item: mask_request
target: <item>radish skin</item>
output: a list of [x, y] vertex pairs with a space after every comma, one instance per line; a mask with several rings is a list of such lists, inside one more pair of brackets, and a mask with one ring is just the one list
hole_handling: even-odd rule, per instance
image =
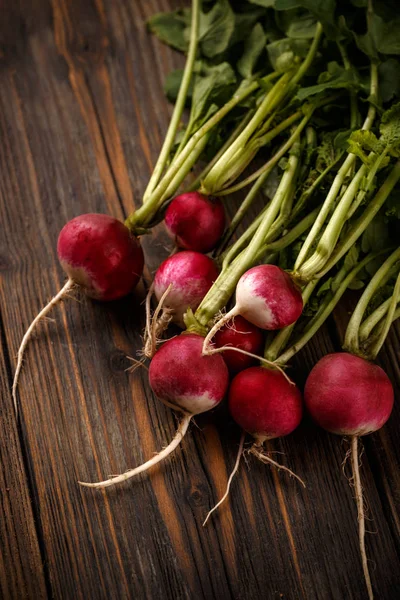
[[184, 329], [184, 314], [190, 307], [194, 312], [218, 276], [218, 272], [214, 262], [212, 259], [198, 252], [188, 251], [183, 251], [175, 254], [166, 259], [159, 267], [154, 278], [154, 292], [158, 302], [169, 286], [172, 285], [166, 301], [165, 306], [173, 311], [172, 321]]
[[[203, 351], [205, 355], [211, 353], [211, 341], [219, 330], [234, 317], [240, 315], [257, 327], [264, 330], [276, 330], [291, 325], [300, 317], [303, 309], [303, 302], [301, 293], [289, 275], [278, 266], [267, 264], [254, 267], [245, 272], [239, 280], [236, 289], [236, 302], [234, 308], [215, 323], [205, 338]], [[257, 357], [268, 365], [272, 362]]]
[[[257, 327], [239, 315], [238, 314], [231, 322], [220, 329], [216, 334], [214, 338], [214, 344], [216, 348], [232, 346], [248, 352], [254, 355], [259, 355], [262, 351], [264, 340], [263, 332]], [[250, 356], [233, 351], [225, 350], [223, 357], [231, 375], [235, 375], [239, 372], [256, 364], [256, 359]]]
[[212, 409], [220, 403], [226, 394], [229, 381], [228, 370], [221, 356], [203, 357], [202, 352], [203, 338], [196, 334], [188, 334], [184, 333], [168, 341], [157, 351], [150, 364], [149, 373], [149, 382], [154, 393], [164, 404], [182, 413], [183, 417], [175, 436], [167, 447], [147, 462], [122, 474], [97, 483], [78, 482], [83, 486], [95, 488], [104, 488], [124, 481], [148, 469], [163, 460], [176, 449], [181, 442], [187, 431], [190, 421], [193, 416]]
[[165, 224], [168, 234], [174, 241], [178, 247], [188, 250], [207, 253], [214, 249], [221, 237], [223, 233], [225, 225], [225, 215], [223, 205], [219, 199], [206, 196], [197, 191], [182, 194], [174, 198], [168, 206], [165, 216]]

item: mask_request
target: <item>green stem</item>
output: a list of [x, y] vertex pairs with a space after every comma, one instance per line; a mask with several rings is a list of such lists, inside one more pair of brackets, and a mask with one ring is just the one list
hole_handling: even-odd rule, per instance
[[318, 213], [319, 208], [316, 208], [304, 218], [286, 234], [276, 241], [269, 243], [262, 247], [256, 257], [256, 262], [260, 261], [264, 253], [268, 251], [275, 253], [281, 251], [290, 245], [304, 233], [308, 229], [314, 221]]
[[397, 248], [386, 260], [374, 275], [362, 294], [352, 315], [347, 327], [343, 347], [344, 348], [354, 354], [360, 354], [359, 338], [360, 326], [362, 322], [364, 314], [372, 298], [381, 286], [383, 286], [391, 276], [392, 267], [400, 258], [400, 248]]
[[198, 43], [198, 37], [200, 10], [200, 4], [201, 0], [192, 0], [192, 12], [190, 41], [186, 63], [180, 88], [171, 119], [163, 145], [152, 175], [144, 194], [143, 203], [147, 201], [158, 183], [160, 179], [171, 151], [176, 135], [186, 101], [187, 95], [193, 72], [194, 63], [196, 58]]
[[239, 279], [244, 272], [254, 264], [254, 260], [257, 255], [260, 248], [263, 247], [266, 237], [278, 214], [298, 167], [299, 161], [298, 153], [294, 151], [289, 158], [287, 168], [281, 179], [279, 186], [269, 206], [259, 227], [247, 248], [225, 269], [223, 269], [197, 310], [195, 316], [201, 326], [207, 326], [210, 321], [221, 308], [225, 306], [232, 295]]
[[365, 267], [367, 263], [375, 258], [381, 253], [373, 253], [368, 256], [355, 267], [350, 272], [342, 282], [332, 297], [328, 297], [320, 307], [320, 309], [310, 322], [301, 336], [295, 343], [276, 359], [276, 363], [280, 365], [285, 365], [296, 353], [300, 351], [317, 332], [329, 316], [337, 304], [352, 281], [361, 269]]
[[[272, 342], [271, 344], [267, 342], [264, 353], [264, 358], [271, 361], [275, 361], [286, 345], [296, 325], [296, 322], [291, 325], [285, 328], [278, 332]], [[318, 283], [318, 280], [315, 280], [308, 283], [302, 292], [303, 306], [307, 304], [309, 299]]]
[[346, 220], [349, 209], [359, 189], [361, 182], [367, 171], [367, 166], [363, 164], [351, 181], [345, 192], [336, 207], [319, 241], [316, 249], [313, 254], [301, 267], [296, 273], [296, 276], [305, 281], [311, 280], [322, 269], [334, 250], [334, 249]]
[[196, 163], [199, 157], [202, 153], [209, 139], [210, 134], [207, 134], [201, 138], [186, 161], [181, 165], [177, 173], [162, 197], [162, 202], [171, 197], [176, 191], [189, 172], [190, 172]]
[[395, 317], [396, 310], [398, 302], [400, 298], [400, 272], [397, 277], [393, 293], [386, 317], [382, 325], [382, 327], [376, 340], [369, 346], [368, 351], [368, 356], [373, 360], [375, 359], [383, 345], [387, 336], [392, 323]]
[[264, 98], [250, 122], [231, 146], [213, 167], [204, 180], [202, 186], [205, 194], [213, 194], [218, 190], [222, 188], [225, 181], [225, 174], [227, 166], [231, 164], [234, 157], [243, 151], [249, 139], [260, 126], [268, 115], [274, 112], [281, 101], [287, 88], [291, 75], [290, 73], [284, 73], [269, 91]]
[[219, 160], [207, 176], [203, 183], [204, 189], [209, 193], [214, 193], [225, 186], [227, 179], [224, 175], [226, 170], [226, 166], [229, 165], [233, 157], [237, 152], [241, 152], [254, 132], [258, 129], [267, 116], [272, 114], [279, 105], [295, 90], [297, 85], [306, 73], [314, 60], [320, 41], [323, 31], [322, 25], [318, 22], [313, 41], [305, 59], [292, 77], [290, 73], [285, 73], [282, 76], [266, 96], [250, 123], [237, 139], [229, 150]]
[[188, 191], [192, 191], [197, 190], [200, 186], [203, 180], [209, 172], [219, 159], [230, 146], [246, 126], [252, 117], [255, 111], [251, 110], [246, 113], [246, 114], [242, 119], [229, 137], [217, 153], [196, 178], [191, 184], [187, 190]]
[[314, 244], [327, 218], [333, 207], [342, 185], [346, 177], [348, 172], [352, 167], [356, 159], [355, 154], [349, 154], [336, 175], [318, 216], [299, 252], [294, 267], [294, 272], [298, 271], [305, 260], [311, 248]]
[[135, 212], [128, 217], [125, 223], [128, 228], [133, 230], [137, 227], [141, 227], [151, 219], [157, 211], [163, 200], [164, 195], [184, 162], [189, 158], [191, 153], [202, 138], [212, 130], [233, 108], [247, 97], [258, 88], [259, 84], [253, 81], [250, 85], [239, 91], [220, 109], [199, 129], [195, 132], [177, 159], [173, 161], [168, 170], [161, 181], [148, 199], [146, 203]]
[[373, 199], [371, 200], [363, 214], [356, 220], [351, 229], [347, 234], [345, 239], [337, 245], [335, 250], [321, 272], [315, 275], [320, 278], [330, 270], [347, 252], [355, 243], [371, 222], [389, 196], [395, 186], [400, 179], [400, 159], [393, 167], [389, 175], [381, 186]]
[[[335, 204], [336, 199], [343, 185], [348, 174], [353, 168], [357, 158], [356, 155], [350, 153], [345, 160], [342, 166], [339, 170], [334, 180], [318, 217], [314, 225], [308, 235], [298, 255], [294, 268], [295, 272], [299, 271], [302, 265], [305, 261], [311, 249], [314, 245], [321, 230], [328, 216], [331, 212]], [[377, 65], [371, 62], [371, 71], [370, 94], [371, 98], [376, 98], [378, 87], [378, 74]], [[364, 130], [369, 130], [373, 123], [376, 112], [376, 108], [372, 102], [369, 107], [367, 115], [362, 128]]]
[[365, 342], [370, 335], [373, 330], [379, 323], [383, 319], [386, 314], [391, 302], [391, 297], [386, 300], [365, 319], [362, 323], [359, 330], [359, 339], [361, 343]]
[[[275, 240], [280, 233], [286, 222], [290, 214], [294, 196], [294, 189], [297, 178], [297, 172], [293, 178], [290, 185], [287, 190], [286, 195], [282, 203], [279, 216], [272, 225], [264, 241], [264, 245]], [[245, 245], [250, 241], [258, 227], [263, 220], [265, 214], [269, 207], [269, 204], [255, 220], [253, 224], [249, 227], [228, 251], [225, 256], [222, 265], [223, 268], [227, 268], [230, 263], [235, 259]]]
[[215, 195], [222, 196], [229, 195], [245, 187], [260, 177], [265, 173], [267, 177], [275, 166], [293, 145], [298, 139], [309, 120], [315, 107], [312, 107], [312, 112], [310, 108], [289, 138], [266, 164], [250, 176], [237, 184], [219, 192]]
[[271, 170], [266, 172], [262, 175], [260, 177], [252, 187], [246, 196], [232, 219], [230, 226], [226, 230], [216, 250], [216, 254], [218, 257], [227, 245], [255, 199], [259, 191], [270, 174], [272, 167]]
[[[360, 115], [358, 110], [357, 101], [357, 95], [354, 89], [352, 87], [349, 92], [350, 96], [350, 128], [353, 130], [357, 129], [359, 126]], [[341, 42], [337, 40], [337, 44], [342, 57], [344, 67], [346, 71], [350, 71], [352, 67], [348, 57], [346, 46]]]
[[[366, 183], [363, 187], [358, 193], [356, 199], [350, 208], [347, 215], [346, 220], [349, 220], [363, 202], [366, 196], [372, 188], [376, 174], [379, 169], [384, 161], [389, 151], [389, 147], [386, 147], [380, 155], [378, 156], [369, 172]], [[370, 156], [374, 156], [372, 152]]]
[[329, 166], [327, 166], [324, 170], [317, 178], [310, 187], [309, 187], [302, 193], [291, 214], [291, 221], [295, 219], [297, 216], [303, 209], [309, 199], [314, 193], [321, 185], [326, 177], [330, 172], [337, 164], [343, 155], [339, 155]]

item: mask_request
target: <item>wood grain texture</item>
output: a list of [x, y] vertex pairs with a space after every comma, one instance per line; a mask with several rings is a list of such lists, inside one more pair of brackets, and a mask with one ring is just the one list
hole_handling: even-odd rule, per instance
[[[230, 500], [204, 529], [203, 518], [222, 493], [234, 461], [240, 434], [224, 407], [196, 419], [181, 447], [168, 462], [122, 486], [102, 492], [78, 488], [77, 479], [94, 480], [139, 464], [172, 438], [176, 425], [175, 416], [152, 396], [144, 369], [129, 375], [127, 355], [134, 356], [141, 345], [144, 286], [131, 297], [105, 306], [85, 299], [67, 300], [54, 311], [55, 322], [43, 322], [28, 350], [20, 384], [21, 424], [18, 435], [8, 391], [10, 372], [2, 378], [2, 427], [0, 462], [7, 486], [11, 472], [17, 491], [7, 495], [0, 481], [5, 518], [1, 525], [0, 589], [4, 598], [130, 598], [281, 599], [361, 600], [366, 597], [358, 551], [356, 510], [349, 485], [340, 468], [347, 447], [339, 438], [322, 433], [306, 420], [295, 434], [273, 446], [286, 454], [280, 458], [306, 480], [308, 489], [248, 457], [233, 485]], [[12, 366], [23, 332], [40, 307], [61, 287], [64, 277], [55, 257], [57, 233], [68, 219], [83, 212], [106, 212], [123, 219], [140, 201], [172, 112], [161, 91], [165, 73], [183, 60], [148, 35], [143, 20], [152, 13], [181, 5], [173, 0], [19, 0], [1, 11], [0, 42], [0, 217], [3, 228], [0, 240], [0, 296], [4, 333], [4, 351]], [[395, 415], [382, 432], [366, 439], [362, 476], [375, 534], [367, 536], [368, 554], [375, 563], [371, 575], [378, 598], [390, 600], [400, 594], [399, 543], [400, 503], [399, 408], [396, 404]], [[321, 355], [338, 347], [345, 317], [338, 314], [293, 364], [298, 382]], [[379, 359], [399, 389], [399, 329], [394, 329]], [[165, 236], [161, 226], [144, 241], [149, 276], [167, 252]]]

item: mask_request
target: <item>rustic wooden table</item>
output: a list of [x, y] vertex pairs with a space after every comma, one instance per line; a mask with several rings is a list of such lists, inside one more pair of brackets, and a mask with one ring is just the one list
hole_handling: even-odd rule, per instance
[[[201, 525], [206, 512], [221, 495], [235, 459], [240, 433], [223, 408], [196, 420], [182, 446], [168, 462], [136, 480], [104, 492], [79, 488], [77, 479], [91, 480], [137, 465], [168, 441], [177, 426], [172, 412], [152, 397], [144, 369], [128, 375], [126, 355], [134, 355], [141, 343], [143, 285], [134, 296], [105, 306], [80, 297], [80, 302], [68, 301], [54, 311], [55, 322], [45, 321], [28, 349], [20, 385], [21, 418], [18, 424], [13, 414], [10, 387], [17, 349], [25, 328], [42, 305], [61, 287], [64, 278], [55, 253], [57, 233], [66, 221], [79, 213], [99, 211], [123, 218], [139, 203], [168, 122], [170, 109], [161, 91], [165, 73], [181, 63], [181, 58], [149, 36], [143, 24], [147, 16], [178, 4], [170, 0], [2, 0], [0, 30], [0, 192], [1, 228], [0, 249], [1, 351], [0, 526], [0, 587], [2, 599], [80, 598], [213, 599], [366, 599], [357, 541], [356, 509], [348, 483], [340, 469], [347, 445], [337, 437], [322, 433], [306, 420], [295, 434], [275, 444], [275, 449], [286, 453], [282, 459], [308, 482], [306, 492], [297, 483], [252, 460], [243, 465], [232, 489], [231, 499], [205, 529]], [[362, 473], [369, 512], [367, 547], [377, 599], [400, 598], [400, 484], [399, 401], [389, 422], [383, 431], [366, 439]], [[294, 363], [296, 377], [301, 384], [307, 371], [323, 353], [339, 348], [347, 311], [342, 308]], [[399, 326], [393, 328], [379, 359], [395, 384], [400, 402]], [[161, 227], [151, 239], [144, 240], [148, 267], [146, 279], [167, 251]]]

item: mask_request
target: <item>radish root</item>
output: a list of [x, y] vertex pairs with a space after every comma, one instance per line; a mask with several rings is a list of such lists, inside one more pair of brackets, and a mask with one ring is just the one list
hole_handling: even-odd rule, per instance
[[45, 319], [47, 315], [56, 304], [68, 296], [75, 286], [75, 284], [70, 278], [63, 287], [41, 311], [37, 315], [31, 323], [24, 335], [18, 351], [17, 359], [17, 363], [12, 386], [12, 395], [16, 417], [18, 415], [17, 388], [25, 351], [28, 343], [32, 335], [37, 324], [41, 321]]
[[99, 489], [109, 487], [127, 480], [140, 473], [142, 473], [163, 460], [176, 449], [181, 442], [187, 431], [193, 414], [185, 414], [180, 424], [172, 441], [160, 452], [152, 458], [138, 467], [129, 470], [124, 473], [114, 476], [113, 476], [106, 480], [94, 483], [90, 483], [78, 481], [81, 486]]
[[203, 524], [203, 528], [205, 526], [211, 515], [227, 498], [229, 494], [230, 490], [230, 486], [233, 479], [239, 467], [241, 457], [243, 453], [243, 449], [245, 437], [245, 433], [243, 430], [241, 437], [237, 456], [235, 464], [227, 483], [227, 487], [225, 493], [215, 506], [210, 510]]
[[[154, 290], [154, 286], [153, 282], [149, 289], [146, 299], [146, 326], [144, 338], [144, 348], [143, 352], [144, 356], [151, 359], [155, 354], [160, 337], [167, 328], [173, 316], [173, 311], [167, 308], [163, 308], [164, 303], [172, 287], [171, 283], [161, 297], [152, 317], [151, 316], [151, 300]], [[161, 316], [159, 316], [161, 311], [162, 311]]]
[[363, 572], [368, 593], [369, 600], [373, 600], [374, 596], [369, 572], [365, 544], [365, 520], [363, 494], [363, 490], [361, 482], [358, 452], [358, 436], [352, 436], [351, 441], [351, 460], [354, 483], [355, 495], [357, 507], [358, 515], [359, 542], [362, 561]]
[[275, 467], [279, 470], [283, 470], [293, 477], [299, 481], [304, 488], [306, 488], [304, 481], [289, 468], [275, 461], [269, 456], [259, 450], [257, 445], [255, 444], [250, 448], [249, 452], [255, 456], [261, 461], [267, 464], [269, 464]]
[[214, 336], [220, 328], [227, 323], [237, 315], [237, 310], [235, 306], [234, 308], [219, 319], [210, 330], [205, 338], [203, 345], [203, 355], [207, 356], [228, 351], [234, 351], [253, 358], [281, 372], [285, 378], [291, 385], [295, 385], [294, 383], [277, 362], [270, 361], [263, 357], [254, 354], [233, 346], [224, 346], [217, 348], [213, 347], [211, 341]]

